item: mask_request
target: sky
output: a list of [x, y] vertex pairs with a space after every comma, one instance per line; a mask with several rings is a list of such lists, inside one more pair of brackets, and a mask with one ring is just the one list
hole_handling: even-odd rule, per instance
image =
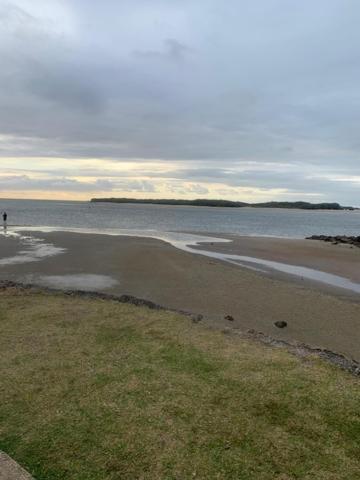
[[0, 0], [0, 198], [37, 198], [86, 200], [93, 197], [178, 198], [218, 198], [253, 202], [275, 200], [336, 201], [345, 205], [360, 206], [360, 2], [356, 0], [106, 0], [99, 2], [84, 0]]

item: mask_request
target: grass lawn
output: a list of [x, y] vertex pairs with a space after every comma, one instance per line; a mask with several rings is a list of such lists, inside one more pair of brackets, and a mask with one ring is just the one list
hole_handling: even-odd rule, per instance
[[317, 359], [300, 360], [285, 351], [210, 330], [180, 315], [106, 301], [8, 289], [0, 293], [0, 448], [29, 470], [37, 480], [58, 480], [213, 479], [270, 479], [347, 480], [360, 478], [360, 381], [350, 375]]

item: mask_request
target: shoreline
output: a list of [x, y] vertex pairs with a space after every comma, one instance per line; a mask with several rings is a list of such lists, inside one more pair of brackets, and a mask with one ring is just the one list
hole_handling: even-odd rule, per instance
[[331, 244], [316, 240], [269, 236], [265, 237], [255, 236], [243, 236], [228, 234], [222, 234], [223, 239], [231, 242], [222, 244], [210, 242], [201, 242], [191, 248], [199, 252], [204, 249], [211, 252], [220, 253], [225, 257], [234, 260], [245, 267], [253, 266], [260, 267], [261, 272], [273, 277], [295, 282], [304, 281], [310, 285], [330, 292], [344, 294], [347, 289], [350, 296], [354, 294], [355, 299], [360, 292], [360, 252], [350, 244]]
[[339, 246], [307, 238], [295, 238], [272, 236], [255, 236], [219, 233], [208, 233], [189, 231], [173, 231], [164, 232], [149, 230], [105, 229], [101, 231], [89, 228], [39, 227], [32, 227], [22, 228], [18, 227], [13, 231], [18, 232], [47, 234], [60, 233], [70, 233], [86, 235], [108, 235], [114, 237], [147, 238], [165, 242], [176, 248], [186, 252], [205, 256], [251, 270], [260, 272], [268, 276], [286, 281], [303, 283], [305, 281], [308, 285], [333, 294], [350, 297], [357, 300], [360, 292], [360, 256], [350, 250], [354, 248], [353, 244], [343, 243]]
[[[197, 254], [196, 249], [190, 248], [186, 251], [156, 238], [61, 232], [27, 232], [27, 237], [37, 241], [30, 247], [33, 256], [27, 262], [4, 265], [0, 265], [0, 279], [66, 290], [84, 290], [116, 295], [126, 295], [144, 299], [169, 309], [181, 310], [202, 317], [204, 323], [221, 329], [228, 328], [239, 331], [253, 330], [281, 341], [290, 342], [294, 341], [322, 349], [330, 350], [360, 362], [360, 337], [359, 326], [360, 310], [359, 295], [300, 279], [290, 280], [290, 275], [281, 275], [277, 272], [259, 272], [240, 265]], [[295, 241], [258, 238], [238, 238], [237, 242], [247, 242], [249, 248], [273, 248], [272, 255], [279, 254], [283, 243], [291, 245], [290, 254], [296, 256], [293, 246], [302, 247], [304, 241]], [[344, 254], [337, 246], [320, 244], [316, 249], [316, 259], [319, 251], [329, 253], [327, 247], [331, 248], [331, 257], [338, 250], [341, 259]], [[240, 246], [223, 237], [224, 243], [206, 246], [210, 248], [233, 249]], [[274, 325], [278, 321], [287, 322], [287, 327], [281, 330]], [[352, 249], [345, 255], [350, 257], [360, 259]], [[45, 257], [35, 258], [39, 252], [45, 253]], [[6, 255], [6, 248], [1, 248], [2, 254]], [[276, 247], [271, 247], [272, 241]]]
[[[275, 348], [284, 348], [290, 353], [299, 358], [306, 358], [310, 356], [315, 356], [355, 376], [360, 376], [360, 362], [333, 351], [324, 348], [320, 348], [294, 341], [288, 341], [280, 340], [253, 329], [242, 331], [228, 328], [223, 330], [223, 334], [230, 334], [255, 341], [267, 346]], [[189, 317], [193, 323], [198, 323], [203, 321], [202, 315], [194, 315], [193, 313], [176, 309], [171, 309], [147, 300], [128, 295], [113, 295], [100, 292], [77, 290], [65, 290], [41, 286], [34, 284], [26, 284], [9, 281], [4, 281], [0, 280], [0, 290], [14, 289], [31, 293], [41, 292], [48, 294], [62, 294], [68, 296], [82, 298], [98, 299], [106, 301], [111, 301], [149, 308], [151, 310], [161, 310], [180, 314]]]

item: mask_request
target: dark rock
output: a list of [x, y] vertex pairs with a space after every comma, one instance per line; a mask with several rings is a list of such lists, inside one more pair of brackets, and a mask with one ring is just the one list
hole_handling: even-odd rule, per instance
[[223, 318], [226, 320], [230, 321], [234, 321], [234, 319], [231, 315], [227, 315]]
[[328, 242], [334, 244], [334, 245], [343, 244], [354, 245], [352, 246], [360, 247], [360, 236], [351, 236], [339, 235], [333, 236], [317, 235], [313, 235], [309, 237], [307, 237], [307, 239], [314, 240], [318, 240]]
[[192, 322], [194, 323], [198, 323], [203, 320], [203, 315], [199, 314], [195, 314], [191, 316]]
[[287, 322], [283, 321], [277, 321], [273, 324], [277, 327], [280, 328], [285, 328], [287, 326]]

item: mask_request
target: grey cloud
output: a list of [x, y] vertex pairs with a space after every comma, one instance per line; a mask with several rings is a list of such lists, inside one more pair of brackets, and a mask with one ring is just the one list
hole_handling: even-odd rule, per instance
[[210, 193], [209, 192], [208, 188], [198, 184], [192, 184], [194, 185], [190, 185], [188, 188], [189, 193], [193, 193], [201, 195], [206, 194]]
[[114, 184], [107, 180], [97, 180], [94, 182], [83, 182], [67, 178], [62, 178], [40, 179], [32, 178], [27, 175], [14, 175], [10, 176], [4, 176], [0, 177], [0, 188], [5, 191], [28, 190], [43, 190], [47, 191], [51, 190], [58, 191], [82, 192], [91, 191], [102, 191], [113, 190]]
[[[325, 177], [327, 172], [319, 170], [317, 175], [311, 175], [303, 170], [299, 165], [297, 168], [287, 168], [283, 167], [285, 171], [275, 169], [269, 170], [265, 165], [264, 169], [259, 169], [255, 170], [247, 169], [240, 171], [231, 168], [227, 169], [215, 168], [204, 168], [184, 169], [171, 172], [162, 176], [177, 179], [177, 181], [194, 181], [204, 183], [222, 184], [234, 188], [247, 188], [250, 190], [254, 188], [262, 190], [277, 189], [282, 189], [292, 196], [297, 194], [300, 200], [302, 196], [310, 194], [316, 196], [323, 197], [323, 201], [335, 201], [339, 195], [345, 203], [358, 205], [360, 203], [355, 199], [360, 197], [360, 182], [356, 181], [341, 181]], [[198, 191], [194, 188], [194, 193], [207, 193]]]
[[163, 51], [149, 50], [138, 50], [134, 52], [135, 57], [148, 60], [162, 60], [183, 61], [187, 53], [191, 52], [191, 49], [177, 40], [172, 38], [170, 38], [163, 41]]
[[24, 10], [18, 6], [13, 4], [10, 2], [4, 2], [3, 8], [0, 11], [0, 23], [3, 28], [15, 29], [27, 25], [31, 24], [36, 26], [38, 23], [35, 17]]
[[118, 190], [122, 190], [130, 192], [155, 192], [155, 187], [150, 181], [132, 180], [115, 181], [104, 179], [99, 179], [93, 182], [87, 181], [81, 181], [65, 177], [55, 178], [32, 178], [27, 175], [9, 175], [0, 177], [0, 188], [4, 191], [18, 191], [27, 190], [50, 191], [85, 192], [109, 192]]
[[[108, 1], [106, 8], [101, 3], [76, 0], [59, 2], [60, 13], [48, 2], [45, 16], [35, 2], [26, 4], [13, 0], [0, 5], [0, 136], [6, 134], [8, 139], [0, 143], [0, 156], [46, 156], [84, 158], [110, 158], [118, 161], [159, 160], [184, 164], [178, 178], [206, 182], [218, 177], [230, 184], [292, 189], [297, 181], [301, 192], [318, 191], [324, 195], [357, 200], [357, 186], [352, 184], [347, 193], [341, 183], [311, 179], [311, 170], [320, 168], [334, 174], [360, 172], [360, 145], [358, 134], [360, 127], [360, 97], [358, 91], [360, 64], [358, 56], [360, 5], [356, 0], [323, 0], [292, 3], [281, 0], [248, 0], [221, 2], [210, 0], [188, 1]], [[268, 162], [295, 165], [295, 181], [287, 170], [268, 170]], [[263, 173], [236, 173], [237, 167], [252, 160]], [[195, 171], [200, 163], [213, 170], [213, 174]]]
[[116, 187], [118, 190], [142, 192], [155, 192], [156, 188], [152, 182], [145, 180], [126, 180], [124, 181], [115, 183]]
[[90, 114], [98, 114], [104, 107], [104, 99], [95, 86], [90, 83], [87, 78], [78, 77], [71, 71], [57, 67], [49, 71], [37, 70], [28, 83], [28, 91], [41, 98], [54, 103], [62, 108], [78, 109]]

